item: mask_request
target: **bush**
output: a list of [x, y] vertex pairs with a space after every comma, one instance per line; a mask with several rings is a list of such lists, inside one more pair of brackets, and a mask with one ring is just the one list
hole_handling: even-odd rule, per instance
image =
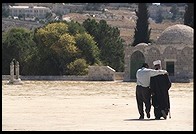
[[85, 59], [76, 59], [76, 60], [70, 63], [70, 65], [69, 63], [67, 67], [70, 74], [71, 75], [86, 75], [88, 72], [88, 64], [87, 64]]

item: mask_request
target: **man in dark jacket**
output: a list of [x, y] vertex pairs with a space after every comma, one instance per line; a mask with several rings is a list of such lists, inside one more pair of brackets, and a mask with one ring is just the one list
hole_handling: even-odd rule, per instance
[[[168, 74], [162, 74], [164, 75], [159, 75], [152, 77], [151, 76], [150, 82], [150, 86], [152, 97], [152, 104], [154, 108], [154, 111], [155, 119], [160, 119], [162, 116], [165, 119], [167, 119], [167, 116], [170, 111], [170, 103], [168, 90], [169, 90], [171, 86], [171, 82], [168, 76]], [[155, 69], [157, 70], [161, 69], [161, 61], [159, 60], [153, 62]]]

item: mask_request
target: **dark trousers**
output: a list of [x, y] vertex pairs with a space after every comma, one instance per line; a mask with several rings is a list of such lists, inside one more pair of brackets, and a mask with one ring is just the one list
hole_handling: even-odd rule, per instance
[[[163, 92], [161, 97], [159, 94], [159, 96], [157, 95], [153, 95], [152, 98], [152, 104], [154, 108], [154, 112], [155, 118], [160, 119], [160, 117], [163, 117], [161, 110], [164, 110], [167, 116], [168, 114], [170, 105], [169, 102], [169, 96], [167, 95], [164, 96]], [[168, 99], [164, 99], [163, 96], [167, 98]], [[164, 101], [167, 100], [167, 101], [165, 104]]]
[[139, 86], [137, 84], [136, 89], [136, 97], [137, 105], [140, 116], [144, 117], [143, 103], [144, 105], [145, 103], [145, 112], [148, 113], [150, 112], [151, 106], [151, 96], [150, 89], [149, 87], [145, 87]]
[[156, 106], [154, 106], [154, 112], [155, 118], [161, 119], [159, 118], [164, 116], [162, 115], [161, 110], [164, 110], [167, 116], [169, 112], [169, 109], [161, 109], [160, 107]]
[[160, 117], [162, 117], [161, 109], [158, 107], [154, 107], [154, 112], [155, 118], [160, 119]]

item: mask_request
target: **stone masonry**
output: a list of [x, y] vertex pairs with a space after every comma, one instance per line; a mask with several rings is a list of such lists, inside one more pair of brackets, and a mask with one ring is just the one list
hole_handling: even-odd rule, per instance
[[[188, 82], [192, 81], [193, 77], [193, 30], [191, 27], [183, 25], [177, 24], [178, 25], [171, 26], [165, 30], [164, 30], [162, 34], [158, 39], [156, 43], [152, 45], [144, 43], [141, 43], [135, 46], [136, 47], [131, 46], [127, 46], [125, 49], [125, 64], [124, 81], [127, 81], [136, 80], [135, 78], [131, 78], [131, 73], [136, 73], [136, 70], [132, 70], [134, 66], [131, 61], [134, 60], [133, 57], [139, 57], [138, 59], [147, 63], [148, 63], [150, 68], [153, 68], [153, 61], [156, 60], [161, 60], [162, 68], [168, 71], [170, 68], [165, 64], [170, 63], [172, 63], [172, 70], [174, 71], [171, 76], [170, 74], [169, 76], [172, 81], [179, 82]], [[139, 65], [137, 69], [141, 67]]]
[[115, 80], [115, 70], [108, 66], [89, 66], [88, 75], [88, 80], [104, 81], [111, 81]]

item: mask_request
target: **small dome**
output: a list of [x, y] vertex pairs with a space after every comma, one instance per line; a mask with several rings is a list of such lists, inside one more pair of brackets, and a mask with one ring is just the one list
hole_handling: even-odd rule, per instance
[[190, 27], [186, 25], [181, 24], [178, 24], [171, 26], [165, 29], [157, 40], [157, 43], [156, 44], [158, 45], [167, 44], [165, 45], [170, 44], [182, 44], [193, 45], [193, 28]]

